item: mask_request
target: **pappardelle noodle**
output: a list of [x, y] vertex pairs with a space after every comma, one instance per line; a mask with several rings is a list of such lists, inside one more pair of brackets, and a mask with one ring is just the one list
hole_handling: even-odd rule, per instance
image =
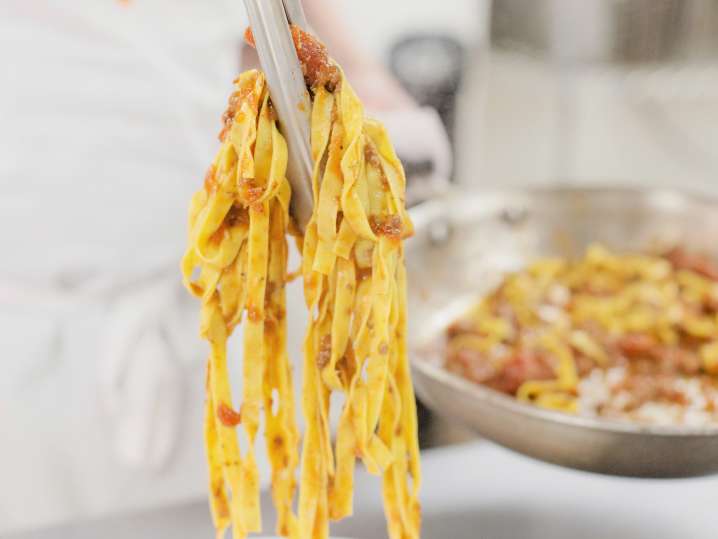
[[[201, 335], [211, 346], [206, 383], [205, 441], [209, 467], [211, 511], [219, 538], [231, 524], [234, 539], [260, 530], [259, 477], [254, 445], [263, 417], [266, 448], [272, 469], [271, 490], [277, 513], [277, 533], [294, 539], [328, 538], [328, 522], [351, 515], [355, 463], [359, 458], [370, 473], [380, 475], [389, 535], [393, 539], [419, 538], [420, 516], [418, 497], [420, 478], [416, 412], [407, 359], [405, 275], [402, 240], [413, 232], [404, 201], [405, 177], [383, 125], [364, 117], [363, 106], [338, 67], [333, 64], [337, 77], [332, 83], [314, 80], [312, 92], [311, 131], [314, 212], [302, 238], [294, 232], [302, 253], [302, 274], [309, 321], [304, 343], [303, 376], [300, 400], [306, 426], [301, 438], [296, 422], [291, 363], [286, 348], [285, 286], [288, 281], [286, 233], [294, 231], [289, 214], [291, 188], [285, 176], [288, 149], [277, 125], [264, 75], [254, 70], [239, 75], [224, 118], [220, 149], [190, 207], [188, 248], [181, 264], [185, 285], [201, 302]], [[240, 322], [243, 326], [241, 407], [234, 407], [228, 373], [227, 340]], [[335, 436], [329, 425], [331, 394], [344, 396]], [[242, 445], [236, 429], [243, 429]]]

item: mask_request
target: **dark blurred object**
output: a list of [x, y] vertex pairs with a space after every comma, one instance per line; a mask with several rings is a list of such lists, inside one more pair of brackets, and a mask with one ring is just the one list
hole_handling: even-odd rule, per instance
[[427, 175], [434, 171], [434, 166], [432, 161], [427, 159], [428, 160], [414, 161], [407, 161], [403, 162], [404, 168], [405, 173], [407, 177], [411, 177], [415, 175]]
[[715, 59], [718, 52], [718, 0], [581, 0], [493, 0], [491, 38], [493, 45], [507, 49], [520, 49], [553, 60], [572, 63], [604, 62], [615, 63], [634, 63]]
[[453, 138], [456, 95], [461, 82], [464, 69], [464, 49], [458, 41], [449, 36], [430, 34], [414, 34], [399, 40], [392, 48], [390, 54], [390, 67], [394, 75], [421, 106], [430, 106], [437, 110], [446, 128], [452, 143]]

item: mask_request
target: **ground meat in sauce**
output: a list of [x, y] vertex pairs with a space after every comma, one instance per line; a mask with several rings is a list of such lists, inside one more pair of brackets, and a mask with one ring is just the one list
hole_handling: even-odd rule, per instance
[[372, 267], [360, 267], [356, 269], [356, 281], [359, 282], [363, 281], [372, 277]]
[[236, 93], [233, 93], [230, 97], [229, 103], [227, 109], [223, 113], [221, 118], [222, 124], [222, 128], [219, 133], [218, 137], [221, 142], [225, 141], [227, 135], [231, 129], [234, 119], [236, 112], [236, 107], [238, 99], [236, 97]]
[[349, 342], [344, 354], [338, 359], [336, 367], [339, 374], [340, 380], [344, 383], [349, 384], [352, 379], [356, 369], [356, 360], [353, 348], [351, 342]]
[[229, 427], [235, 427], [241, 423], [241, 414], [223, 402], [220, 401], [216, 411], [217, 417], [224, 426]]
[[292, 26], [292, 34], [298, 57], [300, 61], [307, 85], [312, 88], [320, 86], [324, 86], [330, 91], [334, 91], [340, 80], [340, 73], [338, 67], [331, 62], [325, 45], [309, 33], [305, 32], [296, 26]]
[[527, 352], [517, 354], [508, 358], [503, 363], [500, 370], [490, 379], [485, 382], [489, 387], [502, 392], [510, 394], [514, 394], [525, 380], [548, 380], [555, 377], [555, 372], [549, 361], [545, 356], [534, 353]]
[[468, 349], [462, 349], [448, 356], [446, 364], [447, 369], [475, 383], [482, 384], [486, 383], [497, 375], [498, 370], [486, 356], [478, 350], [466, 348]]
[[319, 349], [317, 355], [317, 364], [320, 369], [322, 369], [327, 365], [328, 365], [331, 359], [331, 335], [324, 335], [321, 339]]
[[228, 228], [225, 222], [222, 222], [215, 232], [212, 233], [208, 240], [210, 244], [214, 245], [218, 245], [222, 242], [226, 235], [226, 232]]
[[403, 227], [401, 219], [399, 216], [394, 214], [395, 215], [381, 216], [370, 216], [369, 220], [372, 231], [376, 234], [386, 236], [393, 239], [399, 239], [402, 237]]
[[210, 166], [207, 171], [204, 180], [204, 189], [209, 193], [216, 191], [217, 184], [215, 166]]
[[261, 198], [264, 193], [264, 187], [257, 185], [255, 180], [251, 178], [242, 178], [239, 183], [239, 194], [242, 200], [251, 205]]
[[718, 281], [718, 265], [708, 257], [702, 254], [690, 253], [681, 247], [677, 247], [665, 253], [665, 257], [675, 268], [680, 269], [690, 270], [711, 280]]
[[226, 236], [228, 230], [238, 224], [248, 224], [248, 217], [247, 210], [238, 206], [234, 205], [231, 206], [222, 222], [215, 232], [209, 237], [209, 242], [217, 246]]
[[229, 227], [234, 226], [238, 224], [248, 224], [248, 215], [246, 209], [236, 205], [233, 205], [229, 210], [225, 218], [225, 222]]
[[254, 305], [248, 304], [246, 308], [248, 320], [253, 323], [260, 323], [263, 319], [263, 315], [260, 309]]
[[234, 122], [237, 111], [242, 102], [250, 96], [253, 90], [251, 87], [246, 87], [239, 90], [235, 90], [228, 99], [228, 105], [222, 116], [222, 128], [218, 136], [219, 140], [223, 143]]
[[370, 165], [376, 168], [381, 168], [381, 162], [378, 153], [373, 144], [367, 143], [364, 147], [364, 154], [366, 162]]
[[373, 144], [367, 143], [364, 147], [364, 155], [366, 163], [370, 166], [378, 170], [380, 174], [382, 188], [386, 191], [390, 191], [390, 186], [387, 177], [383, 168], [379, 154]]
[[[333, 63], [329, 57], [326, 46], [315, 37], [292, 24], [291, 30], [294, 43], [307, 86], [311, 88], [323, 86], [330, 91], [334, 91], [339, 84], [341, 75], [338, 67]], [[254, 48], [255, 43], [251, 28], [247, 28], [245, 32], [245, 41]]]
[[697, 375], [701, 369], [701, 365], [698, 355], [693, 351], [681, 346], [663, 345], [649, 335], [635, 334], [630, 334], [617, 338], [616, 347], [629, 361], [628, 365], [632, 373], [655, 373], [669, 375]]
[[594, 361], [584, 355], [576, 354], [574, 358], [577, 372], [579, 376], [584, 376], [590, 373], [595, 366]]
[[652, 336], [643, 334], [630, 334], [619, 337], [616, 342], [619, 351], [630, 359], [645, 357], [651, 354], [652, 352], [658, 344], [658, 343]]

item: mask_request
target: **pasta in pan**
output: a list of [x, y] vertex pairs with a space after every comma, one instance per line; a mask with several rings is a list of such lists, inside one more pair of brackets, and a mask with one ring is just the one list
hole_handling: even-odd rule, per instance
[[[295, 418], [292, 376], [286, 346], [285, 285], [287, 281], [287, 232], [293, 229], [289, 213], [291, 191], [286, 176], [287, 148], [276, 122], [264, 75], [257, 71], [246, 71], [236, 80], [220, 137], [223, 142], [201, 189], [194, 196], [190, 205], [188, 249], [181, 264], [186, 287], [202, 300], [201, 334], [212, 346], [208, 363], [205, 435], [210, 477], [210, 504], [218, 537], [231, 525], [235, 539], [260, 530], [259, 479], [253, 448], [262, 417], [272, 474], [272, 494], [278, 515], [277, 530], [281, 535], [301, 539], [328, 538], [328, 522], [351, 515], [355, 463], [359, 458], [370, 473], [380, 475], [389, 534], [392, 539], [419, 538], [420, 516], [418, 497], [420, 475], [415, 402], [407, 363], [405, 275], [402, 240], [413, 232], [404, 201], [405, 177], [383, 126], [364, 117], [363, 107], [339, 68], [329, 61], [322, 44], [294, 28], [294, 39], [313, 97], [311, 136], [314, 204], [312, 217], [302, 238], [295, 233], [302, 252], [302, 276], [309, 319], [304, 348], [301, 406], [306, 426], [301, 442]], [[240, 322], [244, 324], [243, 389], [240, 409], [233, 407], [227, 367], [227, 340]], [[332, 436], [329, 420], [332, 393], [343, 397], [336, 435]], [[244, 432], [243, 448], [238, 442], [237, 428]]]
[[600, 244], [593, 244], [578, 258], [547, 257], [530, 262], [525, 268], [505, 276], [497, 287], [481, 298], [470, 310], [446, 329], [444, 346], [445, 366], [452, 373], [537, 406], [581, 415], [642, 424], [708, 426], [718, 423], [718, 265], [707, 256], [677, 246], [663, 253], [628, 253], [611, 250]]

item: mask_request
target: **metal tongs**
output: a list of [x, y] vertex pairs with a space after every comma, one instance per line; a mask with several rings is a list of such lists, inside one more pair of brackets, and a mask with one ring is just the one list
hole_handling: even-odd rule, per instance
[[313, 167], [310, 144], [310, 119], [311, 103], [290, 30], [290, 23], [305, 30], [309, 29], [300, 0], [244, 0], [253, 34], [256, 48], [261, 66], [266, 76], [272, 103], [276, 111], [280, 130], [287, 141], [288, 151], [287, 176], [292, 188], [291, 212], [298, 227], [303, 232], [311, 216], [313, 203], [311, 180]]

